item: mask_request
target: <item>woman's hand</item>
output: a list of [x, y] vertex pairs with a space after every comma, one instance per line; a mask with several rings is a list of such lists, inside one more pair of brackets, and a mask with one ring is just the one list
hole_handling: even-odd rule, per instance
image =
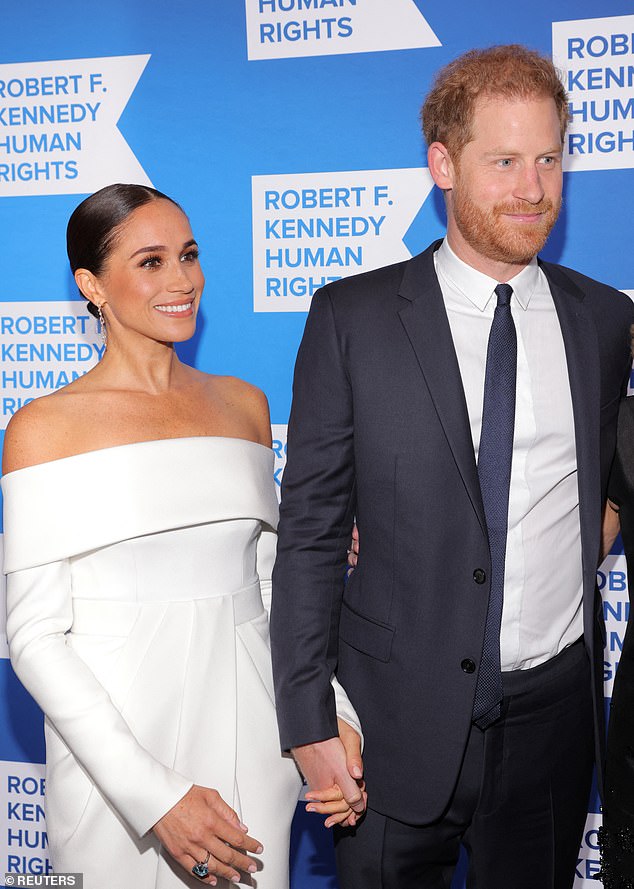
[[[311, 791], [305, 795], [307, 802], [306, 811], [329, 815], [323, 824], [327, 828], [337, 825], [348, 827], [354, 827], [363, 816], [351, 809], [345, 800], [339, 787], [335, 784], [329, 789], [317, 791]], [[362, 779], [358, 783], [363, 795], [364, 806], [367, 806], [367, 794], [365, 790], [365, 783]]]
[[359, 546], [359, 533], [356, 523], [353, 527], [350, 547], [348, 550], [348, 564], [349, 568], [355, 568], [358, 562]]
[[229, 807], [215, 790], [194, 785], [183, 798], [156, 823], [153, 829], [162, 846], [190, 873], [195, 863], [207, 861], [209, 876], [200, 879], [203, 884], [216, 885], [218, 876], [238, 883], [241, 872], [255, 873], [259, 868], [258, 862], [244, 854], [245, 851], [258, 854], [264, 850], [260, 842], [248, 836], [246, 826], [242, 825], [235, 811]]
[[[335, 825], [354, 827], [361, 816], [352, 810], [345, 800], [339, 787], [336, 784], [326, 790], [310, 791], [304, 796], [307, 801], [306, 811], [329, 815], [324, 822], [325, 827], [329, 828]], [[365, 783], [360, 781], [359, 786], [363, 792], [364, 802], [368, 800], [365, 791]]]
[[338, 725], [339, 735], [346, 752], [346, 762], [349, 774], [355, 779], [362, 792], [363, 800], [363, 813], [359, 814], [349, 806], [337, 784], [325, 789], [309, 791], [305, 796], [307, 802], [306, 811], [327, 815], [324, 825], [329, 828], [335, 825], [354, 827], [362, 816], [367, 806], [367, 795], [363, 778], [363, 765], [361, 755], [361, 740], [355, 729], [342, 719], [338, 717]]

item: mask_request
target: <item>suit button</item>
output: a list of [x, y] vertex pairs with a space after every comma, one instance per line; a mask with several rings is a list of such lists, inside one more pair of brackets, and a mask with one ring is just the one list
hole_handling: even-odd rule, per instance
[[463, 671], [468, 674], [474, 673], [476, 669], [476, 665], [473, 660], [466, 658], [461, 663], [461, 667]]
[[474, 581], [478, 584], [483, 584], [486, 580], [486, 572], [480, 568], [476, 568], [473, 573], [473, 577]]

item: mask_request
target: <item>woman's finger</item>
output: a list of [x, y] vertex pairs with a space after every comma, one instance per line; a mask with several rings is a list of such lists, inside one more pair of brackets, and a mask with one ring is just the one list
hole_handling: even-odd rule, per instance
[[258, 854], [264, 850], [261, 842], [245, 833], [241, 830], [236, 828], [225, 820], [221, 818], [216, 818], [212, 824], [209, 836], [219, 840], [235, 848]]
[[312, 802], [306, 806], [306, 812], [329, 815], [346, 812], [352, 811], [345, 800], [339, 800], [330, 802], [322, 803]]
[[[197, 853], [193, 850], [185, 856], [174, 856], [179, 863], [187, 870], [191, 873], [203, 884], [213, 886], [217, 886], [217, 878], [213, 872], [213, 867], [210, 854], [206, 849], [201, 853]], [[205, 867], [207, 870], [207, 876], [200, 876], [199, 874], [204, 873]], [[198, 873], [193, 869], [199, 867]]]
[[337, 825], [348, 827], [355, 827], [357, 820], [357, 815], [351, 809], [349, 816], [344, 813], [330, 816], [325, 820], [324, 825], [327, 829]]
[[[213, 857], [217, 860], [218, 866], [215, 872], [230, 879], [240, 871], [247, 872], [252, 874], [257, 872], [258, 868], [258, 862], [252, 859], [238, 850], [217, 839], [210, 847]], [[231, 871], [230, 875], [227, 877], [227, 871]]]
[[305, 794], [305, 798], [307, 801], [326, 802], [337, 800], [343, 800], [343, 795], [337, 784], [323, 790], [311, 790]]

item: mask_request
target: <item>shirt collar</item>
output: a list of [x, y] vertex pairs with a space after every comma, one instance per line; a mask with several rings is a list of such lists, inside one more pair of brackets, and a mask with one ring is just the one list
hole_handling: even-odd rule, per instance
[[[435, 255], [437, 273], [445, 278], [450, 285], [483, 312], [494, 295], [494, 290], [499, 282], [472, 267], [459, 258], [453, 251], [445, 238]], [[536, 256], [529, 264], [508, 282], [512, 286], [514, 295], [522, 309], [526, 310], [538, 283], [540, 271]]]

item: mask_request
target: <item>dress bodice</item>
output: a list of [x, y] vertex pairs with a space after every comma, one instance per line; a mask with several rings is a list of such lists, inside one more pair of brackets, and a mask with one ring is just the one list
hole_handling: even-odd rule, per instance
[[[218, 437], [190, 437], [141, 442], [93, 451], [17, 470], [2, 477], [5, 520], [5, 573], [70, 558], [79, 584], [91, 566], [104, 578], [121, 576], [121, 570], [138, 585], [139, 595], [157, 578], [163, 583], [177, 571], [220, 580], [231, 585], [239, 573], [254, 575], [253, 545], [260, 526], [277, 527], [277, 501], [272, 481], [273, 451], [249, 440]], [[227, 558], [222, 558], [224, 545], [231, 542], [230, 552], [244, 549], [245, 563], [231, 566], [232, 576], [225, 577]]]
[[70, 564], [73, 597], [143, 602], [165, 600], [199, 599], [231, 593], [256, 582], [257, 545], [261, 524], [257, 519], [234, 519], [229, 521], [218, 521], [131, 538], [72, 557]]

